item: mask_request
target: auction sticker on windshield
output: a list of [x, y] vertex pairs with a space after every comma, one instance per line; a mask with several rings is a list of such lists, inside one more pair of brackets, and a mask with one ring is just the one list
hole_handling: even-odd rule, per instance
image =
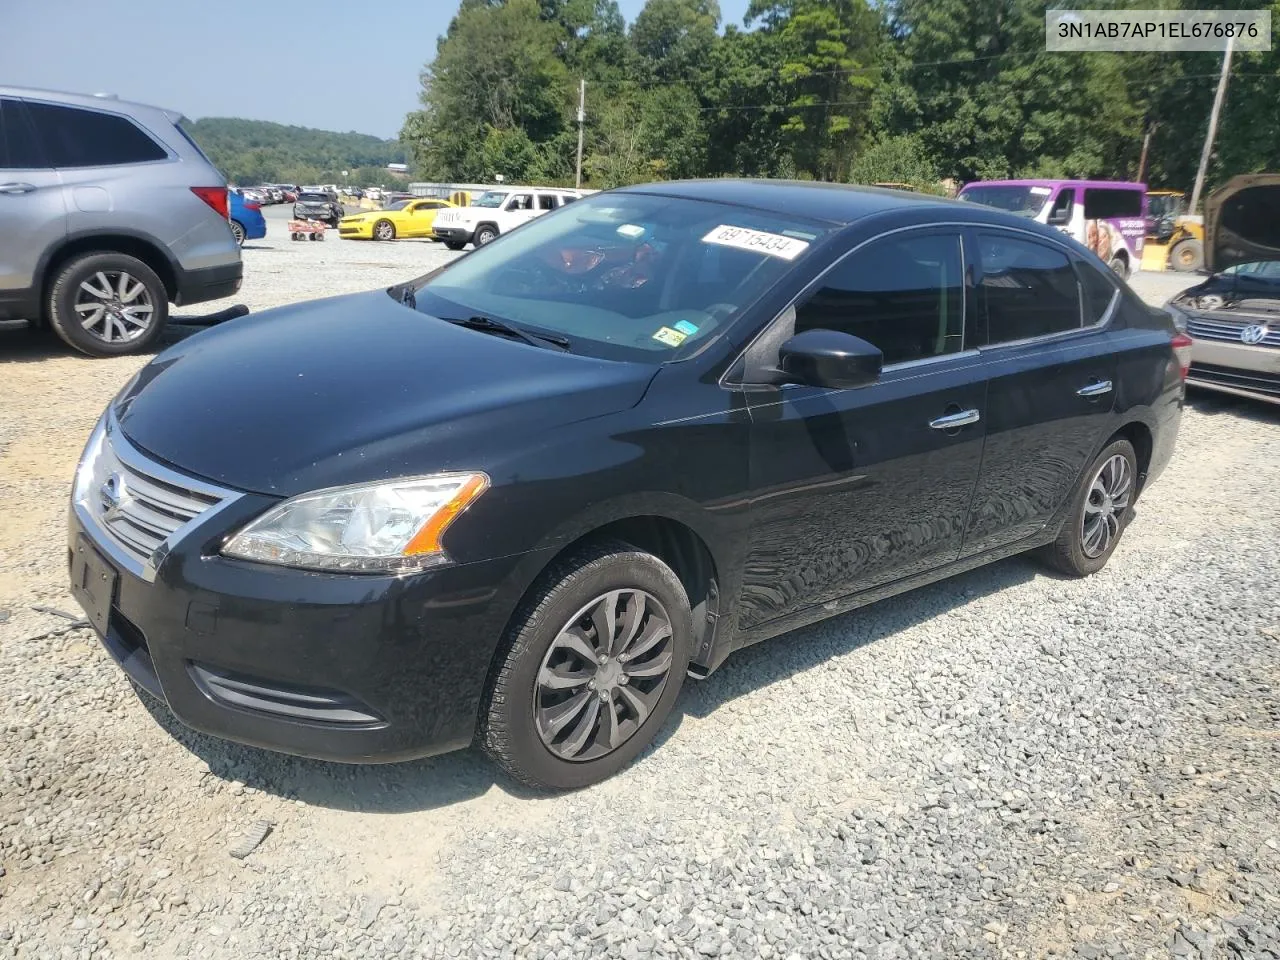
[[808, 242], [783, 235], [727, 225], [719, 225], [702, 238], [704, 243], [720, 245], [760, 253], [790, 261], [802, 254], [809, 246]]

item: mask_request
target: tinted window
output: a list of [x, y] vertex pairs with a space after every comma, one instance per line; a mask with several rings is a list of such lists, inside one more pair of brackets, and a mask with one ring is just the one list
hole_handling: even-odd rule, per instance
[[1142, 205], [1144, 195], [1140, 190], [1105, 188], [1085, 188], [1084, 193], [1084, 214], [1087, 219], [1140, 218], [1143, 214]]
[[963, 275], [959, 236], [935, 234], [877, 241], [846, 258], [824, 277], [824, 286], [797, 309], [796, 332], [819, 328], [838, 330], [860, 337], [883, 350], [886, 365], [957, 352], [963, 349]]
[[1046, 245], [1004, 235], [982, 233], [977, 237], [983, 272], [980, 286], [988, 320], [988, 342], [994, 344], [1050, 334], [1081, 327], [1080, 294], [1075, 274], [1065, 254]]
[[1116, 293], [1116, 287], [1110, 275], [1099, 270], [1086, 263], [1078, 262], [1077, 266], [1084, 297], [1086, 325], [1097, 323], [1102, 320]]
[[533, 200], [531, 195], [523, 194], [514, 197], [506, 209], [511, 210], [529, 210], [533, 209]]
[[1048, 218], [1048, 223], [1066, 223], [1070, 221], [1074, 203], [1075, 187], [1066, 187], [1061, 189], [1053, 205]]
[[15, 101], [0, 99], [0, 169], [35, 169], [43, 166], [38, 148], [31, 131], [21, 111], [21, 105]]
[[538, 194], [538, 208], [541, 210], [554, 210], [557, 206], [557, 199], [555, 195]]
[[50, 166], [61, 168], [117, 165], [160, 160], [166, 157], [166, 151], [126, 117], [63, 106], [27, 101], [27, 108]]

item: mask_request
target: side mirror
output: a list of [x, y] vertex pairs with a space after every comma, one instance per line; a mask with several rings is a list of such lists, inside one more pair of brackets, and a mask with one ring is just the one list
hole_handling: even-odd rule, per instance
[[883, 366], [883, 354], [881, 350], [863, 339], [833, 330], [812, 329], [793, 336], [779, 347], [779, 368], [788, 382], [839, 389], [851, 388], [866, 385], [878, 379]]
[[1048, 225], [1066, 225], [1070, 223], [1071, 217], [1071, 209], [1061, 209], [1052, 211], [1047, 221]]

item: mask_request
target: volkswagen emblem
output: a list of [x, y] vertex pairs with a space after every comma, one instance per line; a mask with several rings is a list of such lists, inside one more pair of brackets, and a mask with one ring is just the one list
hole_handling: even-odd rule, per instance
[[1268, 332], [1268, 326], [1260, 324], [1256, 324], [1245, 327], [1240, 334], [1240, 339], [1244, 344], [1253, 345], [1261, 343], [1265, 338]]

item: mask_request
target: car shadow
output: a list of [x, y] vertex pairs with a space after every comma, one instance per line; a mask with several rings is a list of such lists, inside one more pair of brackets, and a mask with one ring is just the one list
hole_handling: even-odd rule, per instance
[[1228, 415], [1247, 419], [1259, 423], [1280, 424], [1280, 404], [1274, 404], [1258, 399], [1230, 394], [1189, 385], [1187, 392], [1187, 405], [1198, 413], [1210, 416]]
[[[513, 798], [531, 798], [541, 795], [506, 778], [475, 748], [431, 758], [394, 764], [348, 765], [292, 757], [207, 736], [184, 726], [161, 704], [145, 694], [139, 696], [154, 720], [176, 741], [207, 764], [211, 774], [227, 782], [237, 782], [272, 795], [322, 807], [356, 812], [391, 813], [432, 810], [477, 797], [496, 787]], [[705, 680], [687, 683], [674, 713], [639, 760], [640, 764], [676, 733], [685, 714], [702, 719], [738, 697], [760, 691], [838, 656], [854, 652], [984, 596], [1031, 580], [1045, 572], [1026, 558], [1014, 557], [772, 639], [734, 653], [722, 667]]]
[[[0, 364], [41, 362], [56, 358], [69, 359], [90, 364], [99, 363], [100, 359], [83, 354], [66, 344], [50, 330], [32, 328], [19, 321], [0, 322]], [[154, 355], [169, 346], [206, 330], [215, 328], [219, 323], [207, 323], [204, 315], [183, 315], [171, 315], [167, 326], [154, 345], [134, 355], [145, 357]]]

